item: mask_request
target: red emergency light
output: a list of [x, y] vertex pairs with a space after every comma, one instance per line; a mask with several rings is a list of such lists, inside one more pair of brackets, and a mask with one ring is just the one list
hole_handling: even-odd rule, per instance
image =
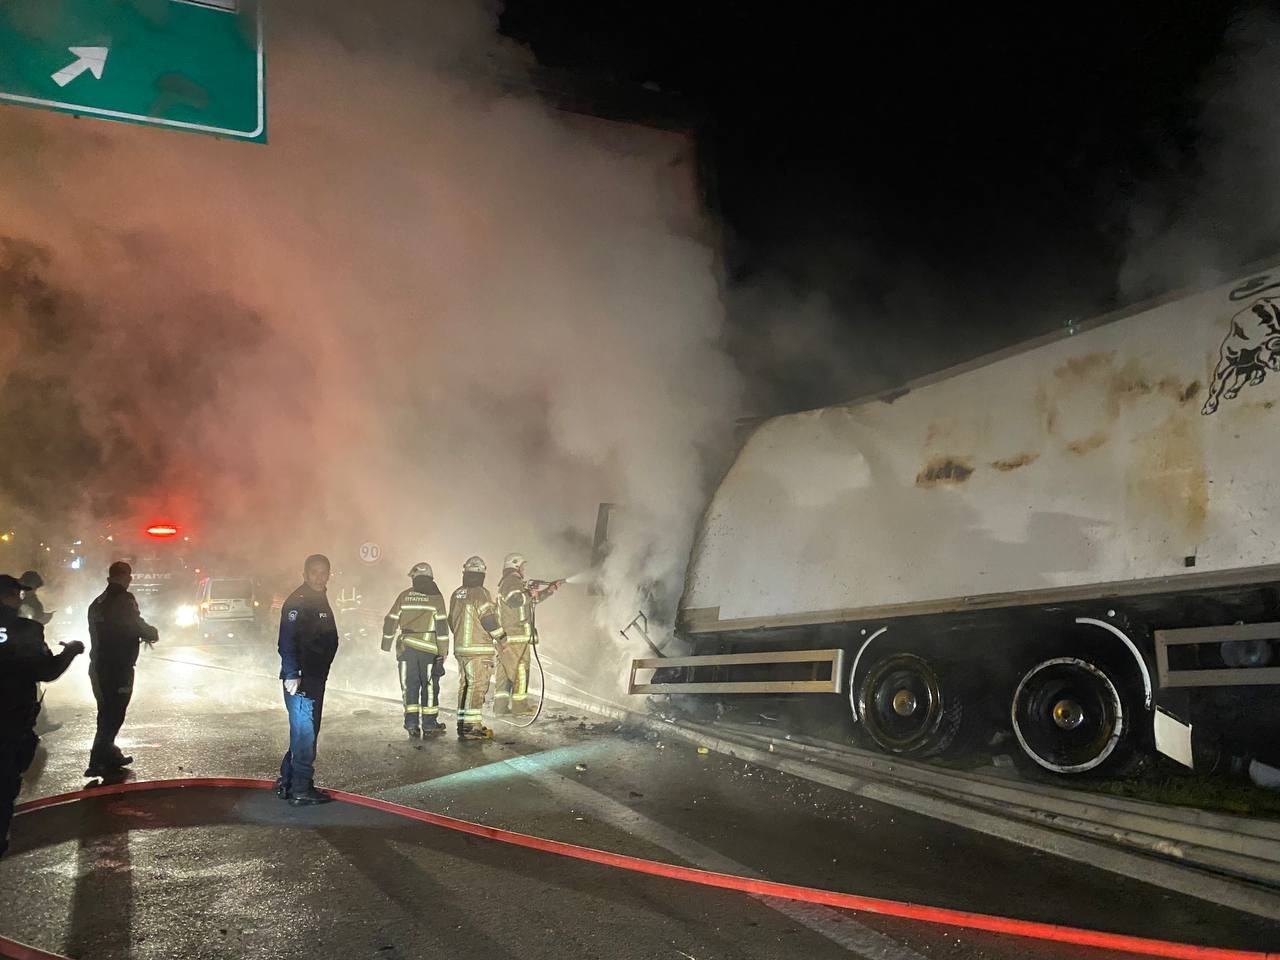
[[157, 538], [172, 538], [178, 534], [179, 529], [176, 525], [168, 523], [159, 523], [148, 526], [145, 531], [149, 536]]

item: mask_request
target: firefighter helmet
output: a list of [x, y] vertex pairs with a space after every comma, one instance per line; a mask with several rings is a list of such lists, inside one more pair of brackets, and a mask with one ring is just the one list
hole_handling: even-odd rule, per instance
[[433, 578], [433, 572], [429, 563], [424, 561], [415, 564], [407, 574], [411, 579], [419, 577], [424, 577]]
[[27, 590], [36, 590], [44, 585], [43, 577], [36, 571], [32, 570], [28, 570], [19, 578]]
[[527, 562], [525, 556], [519, 553], [509, 553], [504, 560], [504, 569], [518, 569], [524, 566]]
[[463, 568], [463, 572], [483, 573], [487, 573], [487, 567], [484, 560], [478, 556], [472, 556], [465, 561]]

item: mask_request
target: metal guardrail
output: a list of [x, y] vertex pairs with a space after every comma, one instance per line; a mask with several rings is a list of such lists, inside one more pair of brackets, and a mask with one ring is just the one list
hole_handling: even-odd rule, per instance
[[796, 735], [781, 738], [733, 724], [718, 723], [713, 727], [685, 724], [686, 729], [759, 744], [771, 753], [792, 752], [810, 761], [898, 783], [912, 789], [954, 799], [1013, 818], [1117, 845], [1205, 870], [1280, 889], [1280, 822], [1109, 796], [1073, 789], [941, 768]]
[[[676, 693], [762, 694], [771, 693], [838, 693], [842, 692], [844, 650], [839, 649], [779, 651], [733, 654], [637, 659], [632, 661], [628, 682], [628, 694]], [[815, 675], [820, 667], [829, 667], [830, 675], [825, 679], [750, 681], [706, 681], [638, 683], [635, 675], [641, 670], [730, 666], [743, 666], [780, 663], [813, 664]]]
[[624, 723], [636, 723], [665, 740], [669, 737], [884, 803], [1223, 906], [1270, 919], [1280, 914], [1280, 822], [1112, 796], [978, 772], [951, 770], [774, 729], [728, 723], [700, 724], [638, 712], [619, 705], [603, 705], [552, 689], [550, 698], [579, 709], [596, 711]]

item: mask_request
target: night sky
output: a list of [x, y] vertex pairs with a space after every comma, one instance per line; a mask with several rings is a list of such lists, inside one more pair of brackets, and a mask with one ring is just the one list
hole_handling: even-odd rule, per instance
[[[1203, 134], [1197, 122], [1206, 90], [1231, 79], [1225, 39], [1259, 8], [1222, 2], [1124, 3], [1093, 7], [969, 5], [768, 4], [724, 0], [506, 0], [502, 32], [529, 45], [543, 65], [625, 85], [653, 84], [684, 101], [700, 140], [709, 202], [724, 223], [732, 345], [740, 363], [764, 386], [757, 403], [773, 411], [842, 400], [1105, 310], [1135, 295], [1117, 284], [1134, 204], [1155, 184], [1176, 206], [1180, 181], [1193, 182]], [[802, 351], [780, 357], [758, 349], [791, 300], [812, 304], [831, 321], [821, 334], [847, 360], [834, 375], [817, 375]]]

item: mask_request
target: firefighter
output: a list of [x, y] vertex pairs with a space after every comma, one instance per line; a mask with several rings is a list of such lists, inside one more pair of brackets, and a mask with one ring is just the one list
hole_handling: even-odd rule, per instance
[[24, 598], [19, 611], [19, 615], [47, 626], [52, 618], [52, 614], [45, 611], [43, 604], [36, 591], [44, 585], [43, 579], [37, 571], [28, 570], [19, 578], [25, 589]]
[[116, 561], [109, 566], [107, 587], [91, 604], [87, 613], [90, 638], [90, 660], [89, 673], [97, 706], [97, 727], [85, 777], [103, 777], [131, 764], [133, 758], [123, 754], [114, 741], [124, 721], [133, 692], [135, 667], [141, 642], [154, 643], [159, 639], [157, 629], [142, 618], [136, 600], [128, 589], [132, 581], [132, 567], [125, 561]]
[[503, 632], [496, 607], [484, 584], [486, 564], [479, 556], [473, 556], [466, 561], [463, 568], [463, 585], [451, 596], [448, 619], [453, 634], [459, 671], [458, 738], [465, 740], [491, 739], [494, 733], [482, 723], [481, 712], [494, 668], [495, 644], [503, 639]]
[[445, 602], [434, 580], [431, 566], [424, 561], [414, 565], [408, 573], [413, 585], [399, 594], [385, 618], [381, 647], [384, 652], [395, 647], [404, 707], [404, 726], [411, 738], [441, 733], [446, 729], [438, 720], [439, 689], [449, 645], [449, 624]]
[[501, 625], [505, 635], [497, 644], [494, 714], [514, 713], [523, 714], [532, 712], [528, 702], [528, 681], [532, 646], [536, 641], [532, 622], [534, 604], [554, 593], [558, 583], [533, 586], [525, 581], [526, 558], [520, 553], [511, 553], [505, 557], [503, 575], [498, 588], [498, 604]]
[[277, 796], [288, 801], [291, 806], [310, 806], [329, 802], [333, 798], [314, 788], [314, 765], [327, 679], [339, 645], [338, 629], [326, 593], [331, 567], [327, 557], [315, 553], [304, 561], [304, 581], [282, 604], [278, 644], [281, 666], [280, 674], [290, 729], [289, 748], [282, 760], [276, 787]]
[[21, 788], [23, 774], [32, 762], [39, 739], [34, 728], [40, 705], [37, 689], [38, 682], [51, 682], [63, 674], [74, 658], [84, 651], [84, 645], [78, 641], [62, 644], [63, 650], [55, 656], [44, 642], [42, 623], [18, 615], [25, 589], [25, 583], [7, 575], [0, 575], [0, 857], [7, 850], [10, 824], [16, 799]]

